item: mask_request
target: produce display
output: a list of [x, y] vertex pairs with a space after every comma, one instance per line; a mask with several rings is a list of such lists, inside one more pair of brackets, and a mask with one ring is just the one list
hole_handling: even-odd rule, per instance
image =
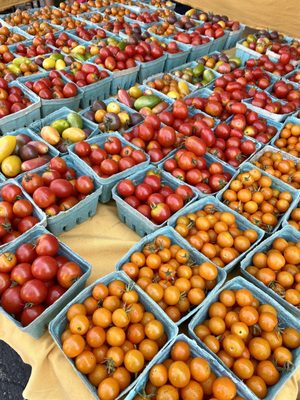
[[294, 351], [300, 344], [300, 332], [294, 328], [285, 326], [279, 333], [277, 328], [281, 321], [281, 317], [274, 306], [260, 302], [250, 290], [244, 288], [236, 290], [226, 289], [220, 292], [218, 301], [211, 303], [208, 312], [207, 319], [195, 327], [195, 333], [202, 343], [224, 363], [239, 379], [243, 380], [246, 386], [260, 399], [265, 398], [268, 393], [268, 389], [277, 383], [284, 372], [289, 370], [294, 358]]
[[[267, 252], [258, 252], [252, 257], [251, 265], [246, 268], [247, 271], [257, 279], [264, 284], [289, 303], [296, 307], [300, 304], [300, 294], [297, 289], [299, 286], [299, 271], [298, 266], [300, 259], [299, 242], [288, 241], [281, 237], [274, 239], [270, 248]], [[297, 214], [298, 211], [294, 212], [294, 217]]]
[[133, 252], [130, 257], [130, 260], [122, 265], [121, 269], [143, 289], [164, 311], [172, 321], [177, 322], [181, 320], [186, 314], [203, 302], [208, 291], [213, 289], [217, 285], [218, 269], [214, 264], [207, 262], [200, 264], [194, 262], [188, 250], [180, 246], [174, 242], [168, 237], [163, 235], [159, 235], [151, 242], [145, 244], [141, 251]]
[[[69, 0], [58, 5], [13, 12], [0, 16], [0, 245], [0, 309], [20, 330], [38, 338], [46, 328], [79, 375], [93, 394], [101, 400], [113, 400], [128, 394], [135, 400], [240, 400], [253, 397], [272, 400], [299, 365], [300, 329], [300, 246], [298, 240], [300, 225], [300, 146], [297, 141], [300, 134], [300, 41], [275, 31], [261, 30], [244, 36], [244, 25], [225, 16], [193, 9], [180, 16], [172, 2], [157, 0], [89, 0], [85, 2]], [[83, 290], [91, 268], [55, 238], [85, 221], [89, 232], [89, 219], [112, 198], [115, 202], [119, 219], [141, 236], [152, 233], [139, 241], [115, 266], [114, 279], [106, 275]], [[234, 269], [233, 274], [248, 276], [242, 289], [229, 272]], [[108, 227], [104, 219], [99, 227], [99, 241]], [[194, 346], [196, 340], [207, 349], [199, 355]], [[99, 271], [93, 269], [92, 278], [97, 280]], [[183, 330], [193, 341], [181, 335]]]
[[[193, 355], [193, 351], [187, 342], [179, 339], [172, 347], [169, 356], [160, 363], [155, 364], [150, 370], [147, 382], [144, 388], [144, 392], [146, 396], [156, 396], [156, 399], [161, 400], [165, 398], [176, 398], [189, 399], [194, 397], [199, 399], [206, 398], [210, 396], [217, 400], [232, 399], [243, 399], [240, 397], [236, 397], [238, 387], [228, 376], [216, 376], [214, 367], [203, 357]], [[139, 394], [133, 400], [140, 400]]]
[[293, 195], [289, 191], [277, 189], [276, 184], [273, 179], [269, 175], [262, 173], [260, 169], [253, 168], [246, 172], [241, 172], [229, 183], [228, 187], [222, 194], [222, 199], [228, 206], [248, 219], [255, 225], [269, 232], [273, 230], [278, 223], [281, 217], [289, 208], [293, 200]]
[[[1, 198], [0, 205], [0, 218], [1, 222], [0, 229], [0, 245], [11, 242], [30, 229], [41, 221], [34, 214], [34, 209], [32, 204], [24, 195], [20, 187], [13, 183], [9, 183], [1, 186], [0, 193]], [[0, 269], [1, 272], [9, 272]]]
[[137, 184], [128, 178], [120, 181], [116, 187], [117, 193], [127, 204], [135, 209], [155, 224], [160, 225], [167, 221], [171, 215], [183, 208], [184, 204], [188, 203], [195, 195], [190, 186], [177, 184], [175, 189], [165, 183], [163, 178], [159, 172], [149, 170], [141, 183]]
[[104, 179], [133, 167], [147, 160], [145, 153], [141, 150], [137, 150], [131, 146], [122, 144], [121, 140], [117, 137], [113, 136], [114, 137], [107, 137], [103, 146], [101, 146], [96, 143], [90, 144], [83, 141], [75, 144], [74, 149], [75, 154], [83, 160], [88, 165], [89, 165], [98, 176]]
[[224, 267], [232, 262], [241, 254], [247, 252], [250, 248], [258, 239], [258, 235], [255, 229], [249, 229], [243, 230], [238, 227], [235, 215], [228, 212], [221, 212], [212, 204], [207, 204], [204, 208], [192, 213], [184, 214], [176, 219], [175, 230], [183, 237], [194, 247], [214, 263], [220, 267]]
[[79, 372], [85, 375], [91, 384], [95, 386], [100, 399], [115, 399], [134, 381], [138, 373], [141, 373], [150, 360], [158, 353], [160, 348], [166, 343], [167, 339], [163, 324], [150, 312], [145, 310], [145, 305], [140, 299], [139, 293], [121, 280], [114, 280], [107, 285], [99, 283], [93, 287], [91, 295], [85, 299], [83, 303], [75, 303], [71, 305], [66, 314], [68, 322], [67, 327], [61, 335], [62, 348], [66, 356], [74, 360], [74, 364]]
[[56, 216], [61, 212], [66, 211], [73, 207], [94, 191], [94, 185], [93, 180], [91, 177], [84, 175], [79, 176], [73, 168], [69, 167], [64, 159], [59, 157], [53, 157], [49, 163], [49, 167], [50, 168], [39, 174], [34, 172], [26, 174], [22, 179], [22, 187], [32, 198], [35, 204], [43, 210], [47, 216]]

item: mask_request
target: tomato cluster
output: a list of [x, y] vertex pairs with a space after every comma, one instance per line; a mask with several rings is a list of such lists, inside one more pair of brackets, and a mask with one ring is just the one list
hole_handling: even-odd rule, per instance
[[135, 252], [131, 255], [130, 260], [122, 265], [121, 269], [145, 291], [165, 312], [176, 323], [194, 307], [202, 303], [206, 296], [206, 292], [214, 288], [217, 282], [218, 270], [216, 266], [208, 262], [205, 262], [199, 265], [194, 265], [189, 251], [172, 242], [170, 238], [163, 235], [158, 235], [154, 241], [146, 244], [140, 252]]
[[293, 226], [296, 230], [300, 230], [300, 223], [299, 225], [300, 219], [300, 208], [298, 203], [298, 206], [295, 208], [293, 210], [290, 215], [288, 222], [291, 226]]
[[223, 36], [224, 36], [225, 32], [224, 33], [225, 26], [225, 22], [223, 21], [215, 23], [206, 21], [204, 24], [199, 27], [195, 28], [195, 32], [199, 32], [202, 36], [203, 35], [216, 39], [217, 39]]
[[282, 153], [269, 151], [265, 151], [256, 161], [252, 161], [254, 165], [259, 168], [294, 187], [296, 189], [300, 189], [300, 164], [291, 159], [286, 158]]
[[[164, 170], [171, 173], [175, 177], [180, 180], [186, 182], [190, 185], [194, 186], [202, 192], [206, 194], [214, 193], [220, 190], [228, 183], [232, 176], [227, 172], [224, 171], [223, 165], [218, 162], [213, 162], [208, 166], [206, 159], [202, 156], [198, 156], [193, 152], [186, 149], [180, 149], [170, 158], [164, 162], [163, 166]], [[192, 136], [186, 140], [186, 146], [190, 146], [188, 140], [192, 139], [196, 143], [202, 140]]]
[[197, 46], [202, 45], [209, 43], [209, 38], [204, 36], [204, 35], [199, 34], [201, 33], [196, 31], [193, 31], [189, 32], [181, 32], [177, 33], [174, 37], [174, 40], [185, 44], [189, 44], [193, 46]]
[[4, 79], [0, 77], [0, 90], [1, 94], [0, 105], [0, 119], [6, 116], [22, 110], [26, 108], [32, 104], [31, 100], [23, 93], [20, 87], [14, 86], [8, 87], [8, 82]]
[[184, 185], [178, 185], [175, 189], [163, 182], [163, 178], [158, 171], [149, 170], [140, 184], [135, 184], [133, 180], [129, 179], [125, 179], [118, 183], [117, 188], [118, 195], [128, 204], [154, 223], [160, 225], [169, 219], [171, 215], [180, 210], [188, 202], [195, 196], [190, 186]]
[[15, 252], [5, 252], [0, 255], [0, 297], [1, 305], [5, 311], [14, 316], [23, 326], [27, 326], [63, 295], [67, 289], [71, 287], [76, 280], [82, 276], [82, 271], [80, 267], [77, 263], [71, 261], [64, 256], [59, 255], [59, 242], [52, 234], [44, 234], [37, 238], [36, 243], [23, 243], [17, 248]]
[[[104, 70], [99, 70], [95, 65], [89, 64], [82, 64], [77, 61], [71, 64], [71, 72], [62, 71], [62, 74], [71, 80], [76, 83], [77, 86], [82, 87], [98, 82], [98, 81], [109, 77], [109, 73]], [[60, 76], [57, 71], [57, 77], [59, 80]]]
[[242, 172], [237, 175], [235, 179], [231, 181], [228, 189], [224, 191], [222, 198], [228, 206], [245, 217], [255, 225], [269, 232], [271, 232], [278, 223], [282, 215], [288, 210], [293, 199], [292, 194], [287, 191], [281, 191], [273, 187], [273, 180], [268, 176], [264, 175], [257, 169], [253, 169], [248, 172]]
[[267, 92], [258, 92], [256, 93], [255, 93], [253, 98], [250, 103], [251, 104], [256, 107], [260, 108], [275, 114], [288, 114], [296, 111], [297, 107], [294, 101], [292, 102], [285, 102], [281, 103], [280, 101], [273, 97], [269, 97], [271, 96], [265, 93]]
[[107, 178], [115, 174], [126, 170], [145, 161], [146, 161], [146, 154], [141, 150], [137, 150], [128, 145], [123, 145], [120, 139], [114, 136], [109, 136], [102, 147], [97, 144], [90, 144], [84, 141], [76, 143], [74, 149], [75, 153], [97, 173], [102, 178]]
[[[174, 399], [190, 400], [194, 399], [200, 400], [204, 398], [209, 398], [217, 400], [242, 400], [241, 397], [236, 397], [237, 393], [237, 388], [234, 382], [228, 376], [217, 376], [210, 364], [205, 358], [198, 356], [193, 356], [189, 344], [184, 341], [178, 340], [172, 347], [170, 354], [162, 363], [156, 364], [150, 369], [148, 380], [145, 386], [144, 391], [146, 396], [144, 398], [148, 398], [147, 396], [155, 396], [156, 400]], [[138, 395], [133, 400], [141, 400], [142, 397]]]
[[145, 366], [158, 352], [167, 340], [163, 325], [151, 312], [147, 312], [140, 301], [138, 293], [121, 280], [114, 280], [107, 285], [99, 283], [94, 286], [91, 294], [82, 304], [78, 303], [71, 305], [67, 313], [68, 324], [61, 337], [62, 347], [65, 354], [74, 360], [75, 366], [81, 373], [86, 375], [91, 384], [97, 387], [98, 395], [102, 400], [114, 400], [135, 380], [136, 374], [141, 373]]
[[57, 77], [57, 73], [55, 73], [55, 77], [51, 78], [50, 75], [47, 77], [41, 78], [35, 81], [26, 81], [24, 85], [35, 93], [41, 98], [47, 100], [54, 99], [58, 99], [69, 98], [77, 96], [78, 92], [77, 86], [72, 82], [67, 82], [63, 81], [60, 77]]
[[287, 327], [279, 331], [278, 326], [279, 322], [279, 316], [276, 309], [271, 304], [263, 304], [246, 288], [235, 290], [226, 289], [220, 292], [218, 301], [211, 304], [208, 311], [207, 319], [195, 327], [195, 334], [209, 349], [219, 357], [221, 361], [238, 376], [258, 398], [265, 398], [268, 393], [268, 387], [276, 384], [281, 376], [280, 371], [289, 369], [293, 361], [293, 355], [292, 350], [300, 346], [300, 332], [293, 328]]
[[300, 251], [299, 242], [288, 241], [281, 237], [274, 239], [274, 240], [270, 249], [266, 252], [257, 252], [253, 257], [250, 265], [246, 270], [257, 279], [273, 290], [288, 302], [296, 307], [300, 305], [300, 274], [298, 266], [300, 263]]
[[246, 82], [242, 80], [238, 81], [232, 72], [231, 74], [226, 74], [216, 79], [213, 85], [214, 91], [216, 93], [227, 93], [228, 97], [234, 100], [240, 101], [243, 99], [251, 97], [256, 93], [257, 89], [252, 86], [249, 89]]
[[289, 62], [290, 58], [288, 54], [285, 54], [278, 62], [272, 61], [267, 55], [263, 55], [257, 59], [251, 58], [250, 59], [246, 61], [246, 67], [252, 69], [256, 67], [260, 67], [268, 72], [269, 72], [277, 76], [283, 76], [290, 72], [294, 70], [296, 68]]
[[[220, 87], [225, 90], [230, 92], [232, 87], [236, 87], [237, 90], [241, 90], [236, 86], [232, 84], [237, 83], [243, 86], [241, 87], [245, 87], [248, 85], [254, 85], [258, 87], [263, 90], [267, 88], [271, 85], [271, 78], [262, 68], [258, 67], [253, 69], [245, 68], [236, 69], [229, 73], [225, 74], [221, 77], [217, 78], [213, 85], [216, 87]], [[234, 95], [236, 96], [236, 92]]]
[[21, 188], [13, 183], [2, 186], [0, 193], [2, 199], [0, 202], [0, 244], [4, 244], [10, 242], [18, 237], [23, 233], [30, 229], [40, 221], [36, 216], [32, 215], [34, 210], [32, 203], [23, 196]]
[[158, 162], [164, 158], [171, 151], [179, 146], [183, 140], [183, 135], [179, 134], [172, 126], [161, 126], [161, 122], [159, 116], [155, 115], [150, 115], [145, 118], [143, 123], [134, 127], [131, 131], [124, 134], [124, 138], [143, 150], [149, 155], [152, 162]]
[[190, 244], [212, 261], [212, 262], [220, 267], [223, 267], [230, 263], [241, 254], [248, 251], [250, 247], [258, 238], [257, 232], [253, 229], [242, 230], [238, 227], [235, 216], [229, 212], [221, 212], [212, 204], [208, 204], [201, 210], [180, 216], [176, 221], [175, 229], [180, 235], [188, 240]]
[[241, 163], [247, 159], [256, 152], [257, 146], [255, 142], [249, 139], [244, 139], [243, 127], [245, 124], [245, 117], [242, 115], [235, 115], [231, 121], [229, 125], [224, 122], [220, 123], [215, 129], [215, 134], [216, 138], [215, 145], [209, 149], [209, 152], [234, 167], [238, 167]]
[[26, 192], [30, 195], [37, 206], [43, 209], [47, 216], [54, 216], [62, 211], [66, 211], [74, 206], [80, 201], [84, 199], [94, 191], [94, 184], [92, 178], [83, 175], [77, 177], [77, 173], [73, 168], [69, 167], [64, 159], [59, 157], [55, 157], [50, 160], [49, 169], [44, 171], [41, 176], [37, 173], [27, 173], [22, 179], [22, 186]]
[[281, 131], [279, 136], [280, 137], [275, 140], [274, 145], [279, 148], [279, 149], [288, 153], [296, 157], [299, 157], [300, 153], [300, 124], [296, 124], [289, 122], [287, 122]]
[[300, 107], [300, 91], [299, 89], [295, 89], [293, 85], [283, 80], [278, 80], [280, 81], [275, 82], [272, 88], [271, 94], [276, 97], [283, 100], [294, 103], [296, 107]]

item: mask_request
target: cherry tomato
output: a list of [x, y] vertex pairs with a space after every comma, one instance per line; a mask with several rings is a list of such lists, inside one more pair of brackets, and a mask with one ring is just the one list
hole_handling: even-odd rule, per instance
[[10, 276], [9, 274], [0, 272], [0, 297], [4, 291], [10, 287], [11, 283]]
[[34, 191], [33, 195], [33, 199], [36, 204], [41, 208], [47, 208], [53, 204], [54, 204], [56, 200], [56, 196], [55, 195], [50, 188], [43, 186], [44, 187], [40, 187]]
[[56, 276], [58, 269], [57, 263], [55, 259], [55, 258], [48, 256], [39, 256], [33, 261], [31, 269], [33, 274], [34, 278], [39, 279], [43, 281], [48, 281], [52, 279]]
[[5, 311], [12, 314], [16, 314], [20, 313], [23, 309], [24, 307], [24, 303], [20, 296], [21, 288], [20, 286], [14, 286], [16, 287], [9, 288], [5, 290], [2, 294], [1, 299], [1, 305]]
[[37, 240], [37, 242], [35, 250], [37, 255], [42, 256], [54, 256], [57, 254], [59, 247], [59, 243], [57, 239], [54, 235], [50, 234], [42, 234]]
[[40, 304], [38, 305], [33, 305], [35, 306], [25, 308], [22, 312], [20, 321], [23, 326], [27, 326], [38, 317], [42, 314], [46, 307]]
[[11, 281], [15, 282], [20, 285], [22, 285], [26, 282], [34, 278], [31, 271], [31, 264], [27, 263], [20, 263], [15, 266], [11, 272], [11, 276], [10, 277]]
[[47, 305], [48, 306], [52, 305], [55, 301], [59, 299], [66, 291], [67, 290], [59, 285], [55, 285], [53, 286], [52, 286], [48, 289], [47, 296], [45, 301]]
[[26, 282], [22, 287], [20, 291], [20, 296], [21, 300], [25, 303], [31, 303], [35, 305], [39, 304], [45, 301], [45, 300], [47, 296], [47, 288], [45, 284], [41, 281], [37, 279], [33, 279], [31, 280]]
[[78, 192], [86, 195], [90, 194], [94, 189], [94, 184], [92, 178], [91, 178], [87, 176], [81, 176], [77, 178], [75, 186]]
[[68, 288], [73, 285], [74, 282], [82, 276], [82, 271], [78, 264], [74, 262], [68, 262], [58, 269], [57, 276], [58, 283], [64, 288]]
[[28, 216], [30, 216], [31, 215], [33, 211], [33, 207], [31, 202], [30, 201], [26, 199], [21, 199], [23, 200], [18, 200], [14, 203], [13, 208], [13, 212], [17, 218], [18, 217], [22, 218]]
[[1, 196], [4, 202], [5, 201], [11, 203], [13, 203], [21, 198], [22, 192], [21, 188], [18, 186], [14, 184], [8, 184], [1, 188]]
[[15, 254], [19, 263], [32, 263], [37, 256], [36, 250], [34, 245], [30, 243], [23, 243], [25, 244], [21, 244], [17, 249]]

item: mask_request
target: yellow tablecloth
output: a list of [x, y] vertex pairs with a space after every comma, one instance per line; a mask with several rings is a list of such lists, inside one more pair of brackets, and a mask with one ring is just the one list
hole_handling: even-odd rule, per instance
[[[28, 335], [20, 332], [13, 323], [0, 314], [0, 337], [19, 353], [24, 362], [32, 365], [32, 374], [23, 395], [26, 400], [92, 400], [93, 397], [75, 373], [61, 352], [56, 346], [47, 332], [37, 341]], [[139, 238], [136, 234], [118, 220], [115, 205], [100, 205], [96, 216], [90, 220], [78, 226], [69, 232], [63, 234], [60, 239], [92, 264], [93, 268], [89, 283], [113, 270], [116, 263], [130, 248]], [[300, 368], [275, 400], [296, 400], [298, 391], [297, 383], [300, 379]]]

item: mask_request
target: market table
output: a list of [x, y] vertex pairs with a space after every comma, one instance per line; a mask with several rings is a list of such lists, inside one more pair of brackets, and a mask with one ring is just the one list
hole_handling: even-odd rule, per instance
[[[31, 376], [23, 395], [27, 400], [83, 400], [90, 400], [94, 398], [76, 374], [61, 352], [56, 346], [47, 332], [37, 341], [30, 336], [20, 332], [13, 323], [0, 314], [0, 337], [19, 353], [24, 362], [32, 366]], [[130, 248], [135, 242], [139, 240], [139, 236], [118, 220], [115, 204], [111, 203], [107, 205], [99, 205], [96, 216], [61, 236], [60, 239], [93, 265], [93, 269], [87, 284], [91, 283], [96, 279], [112, 271], [116, 263]], [[300, 367], [291, 380], [285, 386], [275, 400], [294, 400], [299, 397], [297, 384], [300, 380]]]

